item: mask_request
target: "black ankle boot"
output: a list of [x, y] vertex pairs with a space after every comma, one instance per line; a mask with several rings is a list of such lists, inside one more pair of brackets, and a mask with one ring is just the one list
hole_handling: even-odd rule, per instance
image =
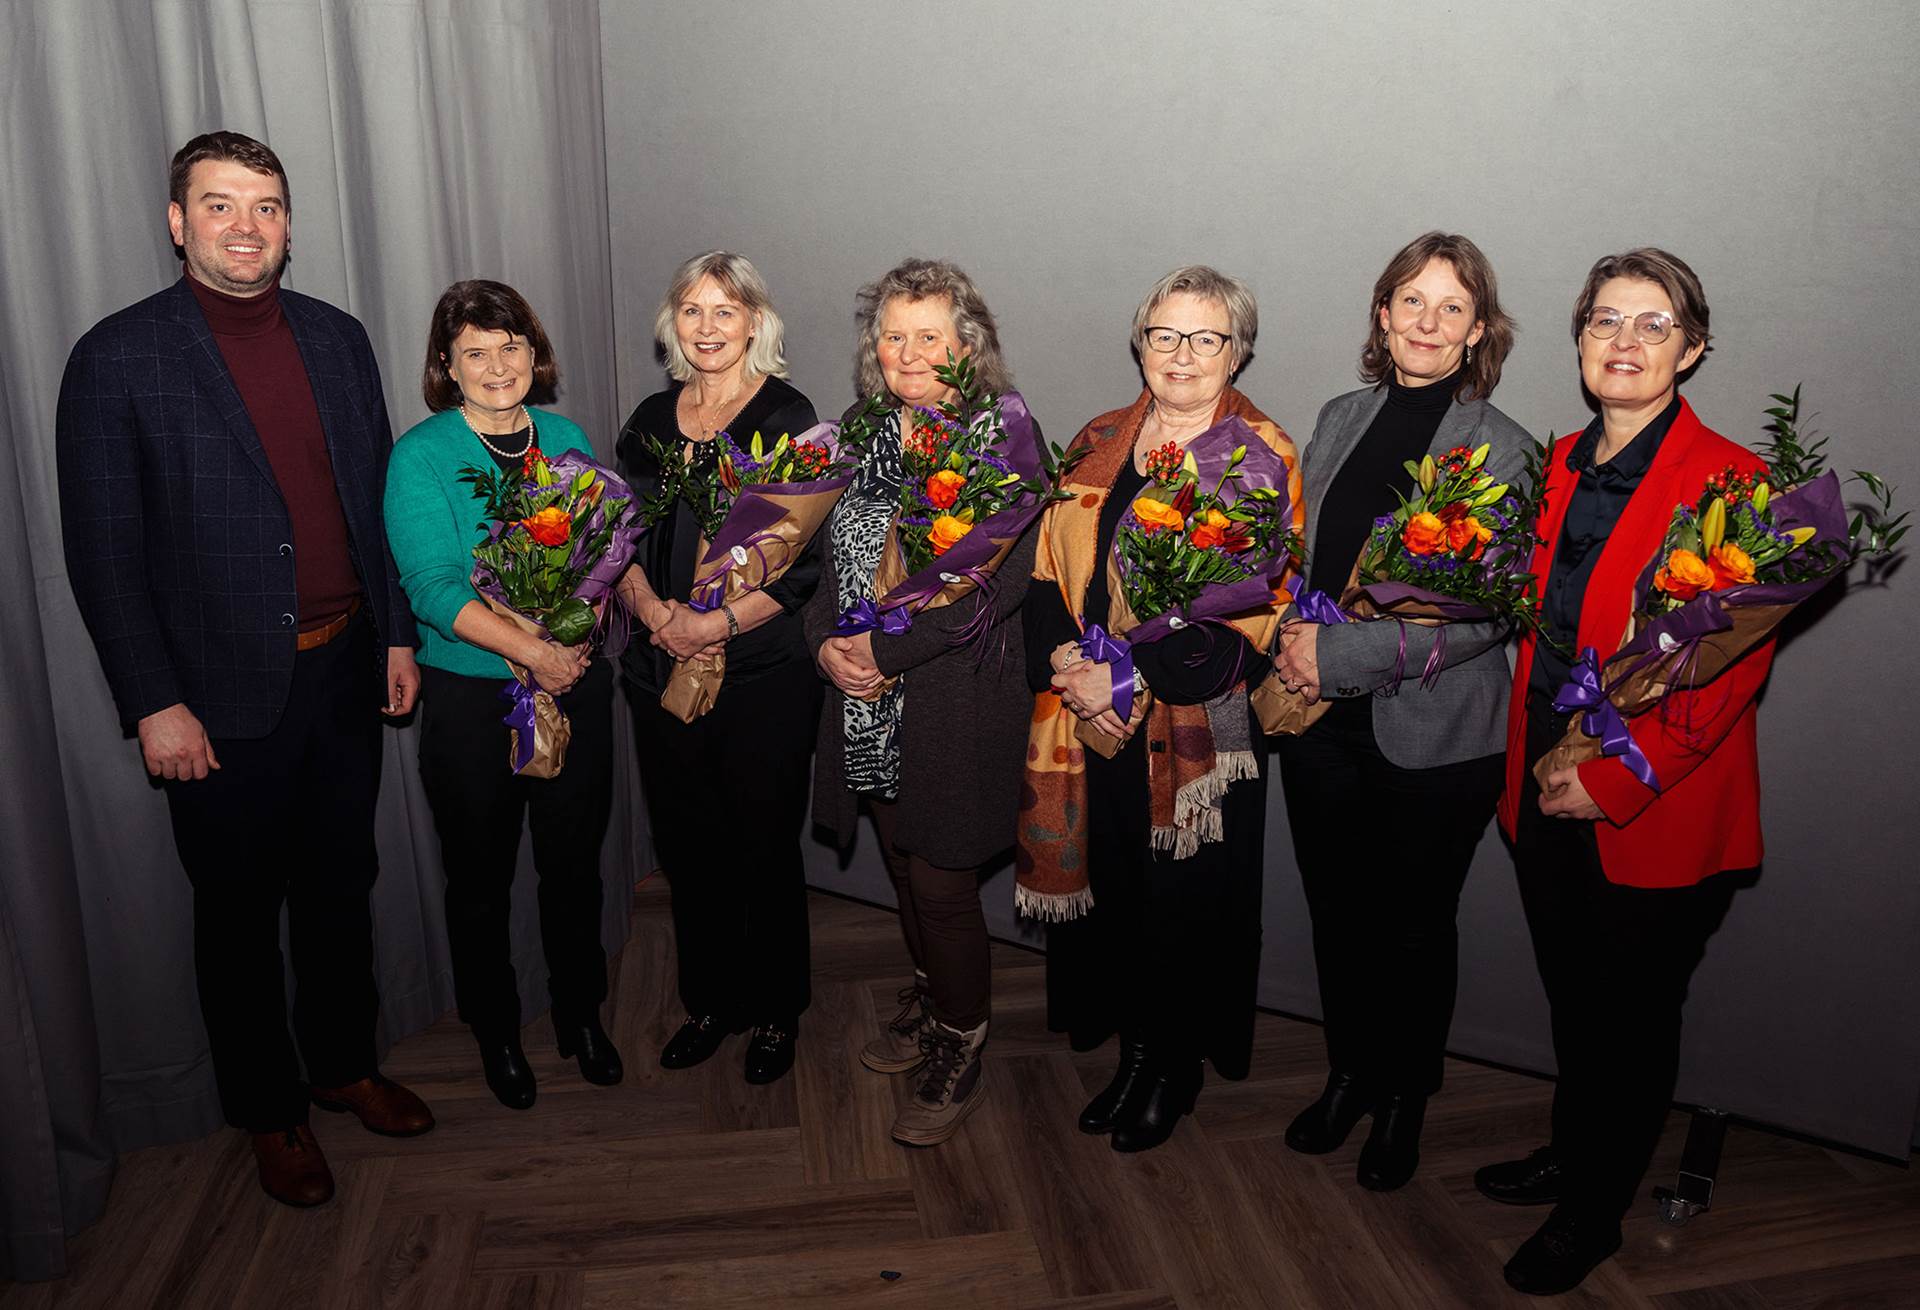
[[1338, 1149], [1370, 1107], [1370, 1095], [1352, 1075], [1334, 1069], [1330, 1074], [1321, 1096], [1293, 1119], [1285, 1134], [1286, 1145], [1295, 1151], [1308, 1154], [1326, 1154]]
[[1623, 1242], [1618, 1221], [1579, 1217], [1561, 1207], [1555, 1208], [1542, 1226], [1518, 1248], [1505, 1267], [1506, 1281], [1515, 1289], [1531, 1295], [1558, 1295], [1576, 1288], [1593, 1269], [1617, 1252]]
[[1378, 1102], [1373, 1109], [1373, 1125], [1360, 1154], [1356, 1178], [1362, 1187], [1375, 1191], [1390, 1191], [1403, 1187], [1413, 1176], [1419, 1164], [1419, 1143], [1427, 1100], [1426, 1096], [1392, 1095]]
[[511, 1036], [476, 1036], [487, 1085], [501, 1105], [514, 1109], [526, 1109], [534, 1104], [537, 1093], [536, 1079], [516, 1034]]
[[1110, 1141], [1112, 1149], [1125, 1153], [1145, 1151], [1160, 1146], [1171, 1137], [1180, 1118], [1193, 1110], [1202, 1081], [1202, 1069], [1198, 1058], [1186, 1058], [1174, 1069], [1151, 1061], [1136, 1081], [1129, 1095], [1118, 1108]]
[[1108, 1086], [1089, 1101], [1079, 1116], [1078, 1124], [1080, 1131], [1091, 1134], [1105, 1134], [1115, 1130], [1117, 1113], [1133, 1090], [1147, 1074], [1149, 1061], [1146, 1044], [1137, 1038], [1122, 1036], [1118, 1067]]
[[582, 1019], [555, 1018], [557, 1052], [564, 1058], [577, 1058], [582, 1077], [590, 1083], [602, 1086], [616, 1085], [622, 1081], [624, 1071], [621, 1058], [595, 1014]]

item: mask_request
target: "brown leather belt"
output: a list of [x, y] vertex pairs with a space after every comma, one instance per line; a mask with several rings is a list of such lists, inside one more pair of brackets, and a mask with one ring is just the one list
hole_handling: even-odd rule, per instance
[[356, 597], [345, 611], [322, 626], [298, 632], [296, 645], [297, 651], [304, 652], [326, 644], [344, 632], [361, 607], [360, 599]]

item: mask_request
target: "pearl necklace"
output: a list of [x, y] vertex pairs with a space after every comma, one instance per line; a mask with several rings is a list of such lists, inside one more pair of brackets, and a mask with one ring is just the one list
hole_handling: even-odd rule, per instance
[[474, 424], [463, 399], [460, 409], [463, 418], [470, 430], [490, 452], [503, 459], [516, 459], [523, 458], [531, 453], [536, 443], [536, 430], [530, 411], [523, 403], [520, 408], [522, 416], [527, 426], [527, 438], [522, 450], [518, 452], [505, 451], [494, 445]]

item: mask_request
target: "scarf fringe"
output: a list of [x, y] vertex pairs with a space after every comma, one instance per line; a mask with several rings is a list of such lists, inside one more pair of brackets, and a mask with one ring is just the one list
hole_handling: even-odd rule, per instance
[[1014, 891], [1014, 904], [1018, 914], [1044, 922], [1066, 922], [1082, 916], [1092, 909], [1094, 902], [1090, 887], [1083, 887], [1071, 893], [1049, 894], [1016, 884]]
[[[1155, 846], [1163, 848], [1173, 844], [1178, 859], [1190, 855], [1201, 841], [1222, 841], [1224, 834], [1220, 801], [1233, 782], [1258, 776], [1258, 762], [1251, 751], [1222, 751], [1217, 753], [1214, 769], [1178, 790], [1175, 799], [1175, 820], [1172, 830], [1155, 829]], [[1163, 841], [1160, 835], [1162, 831], [1193, 832], [1197, 834], [1192, 846], [1184, 850], [1171, 841]]]

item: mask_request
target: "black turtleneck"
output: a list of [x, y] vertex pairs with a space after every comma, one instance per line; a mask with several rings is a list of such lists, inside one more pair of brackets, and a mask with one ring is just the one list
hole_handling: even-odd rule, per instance
[[1338, 598], [1358, 558], [1375, 519], [1397, 509], [1396, 489], [1405, 495], [1411, 483], [1403, 466], [1408, 459], [1417, 463], [1426, 453], [1463, 377], [1457, 372], [1423, 387], [1407, 387], [1391, 379], [1386, 382], [1388, 397], [1370, 426], [1338, 470], [1322, 502], [1309, 557], [1309, 585]]
[[256, 297], [233, 296], [205, 285], [188, 273], [185, 279], [206, 320], [260, 442], [288, 512], [291, 539], [284, 548], [293, 558], [300, 630], [321, 626], [348, 608], [361, 593], [322, 421], [298, 344], [283, 313], [278, 279]]

